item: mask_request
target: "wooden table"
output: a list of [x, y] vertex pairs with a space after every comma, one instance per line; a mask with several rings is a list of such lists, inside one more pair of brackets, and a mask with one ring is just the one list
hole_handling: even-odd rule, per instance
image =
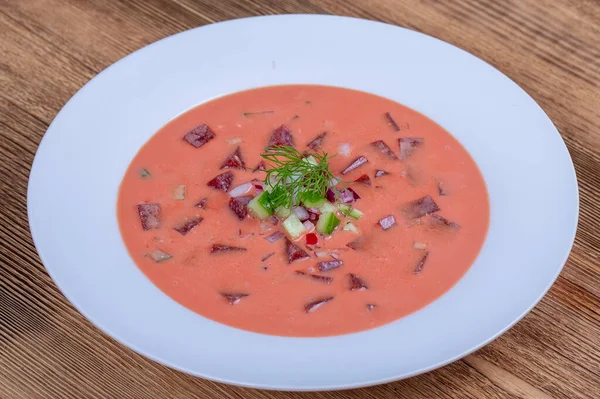
[[[516, 0], [508, 1], [444, 0], [285, 0], [138, 0], [134, 1], [76, 0], [1, 0], [0, 5], [1, 122], [0, 137], [0, 398], [423, 398], [591, 398], [600, 391], [600, 5], [597, 0]], [[285, 393], [242, 389], [195, 378], [150, 361], [119, 344], [96, 329], [67, 302], [47, 274], [36, 253], [27, 225], [26, 196], [28, 174], [37, 146], [50, 122], [68, 99], [92, 77], [123, 56], [161, 38], [197, 26], [234, 18], [276, 13], [314, 13], [347, 15], [393, 23], [435, 36], [471, 52], [504, 72], [534, 97], [558, 127], [573, 157], [579, 180], [581, 211], [579, 229], [572, 253], [559, 279], [538, 306], [515, 327], [487, 347], [442, 369], [388, 385], [351, 391], [316, 393]]]

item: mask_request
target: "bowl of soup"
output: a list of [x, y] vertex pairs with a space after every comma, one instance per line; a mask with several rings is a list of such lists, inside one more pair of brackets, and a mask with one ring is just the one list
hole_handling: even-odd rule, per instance
[[29, 221], [36, 247], [50, 275], [71, 303], [105, 333], [143, 355], [187, 373], [222, 382], [267, 389], [314, 390], [366, 386], [404, 378], [442, 366], [481, 347], [512, 326], [536, 304], [558, 276], [573, 243], [578, 211], [577, 185], [571, 159], [554, 125], [533, 99], [499, 71], [467, 53], [431, 37], [389, 25], [343, 17], [292, 15], [246, 19], [210, 25], [169, 37], [133, 53], [92, 79], [68, 102], [48, 128], [32, 166], [28, 195]]

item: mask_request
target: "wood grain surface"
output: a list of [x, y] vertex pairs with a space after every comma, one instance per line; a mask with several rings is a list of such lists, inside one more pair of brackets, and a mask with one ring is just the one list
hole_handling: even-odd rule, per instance
[[[0, 0], [0, 108], [1, 112], [0, 145], [0, 398], [331, 398], [600, 398], [600, 2], [596, 0], [511, 0], [505, 1], [449, 0], [226, 0]], [[532, 95], [559, 128], [574, 161], [579, 181], [581, 211], [579, 228], [573, 251], [560, 277], [539, 305], [511, 330], [483, 349], [439, 370], [391, 384], [351, 391], [312, 393], [292, 393], [251, 390], [219, 384], [177, 372], [138, 355], [100, 332], [70, 305], [51, 280], [36, 253], [28, 227], [26, 211], [26, 193], [29, 170], [38, 144], [49, 124], [68, 99], [91, 78], [117, 60], [147, 44], [186, 29], [233, 18], [278, 13], [314, 13], [347, 15], [392, 23], [431, 35], [467, 50], [501, 70]]]

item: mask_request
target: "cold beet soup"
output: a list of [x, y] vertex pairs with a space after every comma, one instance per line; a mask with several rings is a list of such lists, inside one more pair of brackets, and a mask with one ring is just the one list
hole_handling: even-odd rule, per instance
[[172, 120], [152, 137], [133, 159], [122, 181], [117, 203], [118, 219], [124, 243], [137, 266], [163, 293], [200, 315], [237, 328], [274, 335], [306, 337], [328, 336], [355, 332], [381, 326], [418, 310], [448, 291], [469, 269], [484, 243], [489, 223], [489, 200], [484, 180], [474, 160], [452, 135], [424, 115], [391, 100], [363, 92], [334, 87], [310, 85], [286, 85], [255, 89], [224, 96], [196, 107]]

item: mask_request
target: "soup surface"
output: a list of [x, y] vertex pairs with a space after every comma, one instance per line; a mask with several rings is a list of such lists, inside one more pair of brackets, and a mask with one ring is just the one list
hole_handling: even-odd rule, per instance
[[[344, 334], [382, 326], [420, 309], [445, 293], [465, 274], [477, 256], [485, 239], [489, 221], [489, 201], [484, 179], [470, 155], [447, 131], [420, 113], [382, 97], [342, 88], [307, 85], [271, 86], [237, 93], [207, 102], [180, 115], [157, 132], [135, 156], [122, 181], [117, 204], [118, 218], [124, 243], [137, 266], [165, 294], [200, 315], [237, 328], [274, 335], [310, 337]], [[315, 230], [326, 210], [306, 206], [294, 212], [305, 229], [298, 233], [282, 223], [290, 216], [261, 218], [247, 206], [251, 198], [271, 189], [263, 183], [266, 173], [258, 169], [274, 167], [261, 157], [269, 145], [292, 145], [301, 152], [330, 155], [329, 171], [343, 180], [331, 189], [337, 193], [327, 209], [340, 224], [328, 235]], [[348, 214], [348, 208], [359, 210], [358, 214]], [[352, 198], [336, 195], [343, 191]]]

